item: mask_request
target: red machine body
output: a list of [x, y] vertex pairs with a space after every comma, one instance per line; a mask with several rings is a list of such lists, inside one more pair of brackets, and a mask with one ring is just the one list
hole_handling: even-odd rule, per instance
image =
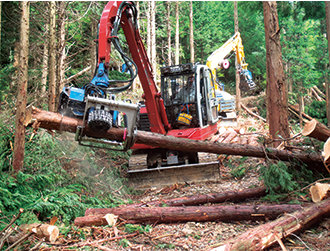
[[[164, 102], [159, 91], [158, 90], [153, 77], [153, 71], [140, 35], [137, 25], [134, 21], [134, 16], [131, 9], [124, 7], [120, 8], [122, 1], [110, 1], [105, 7], [100, 21], [98, 45], [98, 63], [104, 62], [106, 67], [109, 66], [111, 51], [111, 41], [113, 38], [111, 34], [112, 28], [117, 16], [121, 15], [120, 23], [125, 35], [132, 58], [138, 69], [138, 75], [144, 92], [143, 97], [145, 101], [145, 107], [150, 123], [150, 128], [151, 132], [178, 137], [187, 138], [197, 140], [204, 140], [217, 132], [217, 123], [202, 127], [179, 129], [172, 130], [167, 118]], [[135, 144], [132, 148], [146, 149], [151, 148], [150, 146]], [[143, 107], [140, 112], [144, 113]]]

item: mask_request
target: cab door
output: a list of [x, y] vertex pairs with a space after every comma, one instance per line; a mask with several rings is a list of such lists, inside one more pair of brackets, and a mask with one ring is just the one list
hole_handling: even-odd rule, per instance
[[207, 126], [207, 125], [215, 123], [218, 121], [217, 110], [217, 100], [216, 100], [214, 87], [211, 82], [211, 77], [209, 68], [205, 66], [197, 66], [196, 72], [197, 74], [196, 80], [197, 99], [198, 115], [201, 127]]

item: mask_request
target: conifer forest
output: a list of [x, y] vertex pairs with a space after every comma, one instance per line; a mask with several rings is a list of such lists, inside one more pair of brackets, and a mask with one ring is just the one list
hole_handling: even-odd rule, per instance
[[151, 1], [0, 1], [0, 250], [330, 250], [330, 76], [329, 69], [330, 3], [325, 1]]

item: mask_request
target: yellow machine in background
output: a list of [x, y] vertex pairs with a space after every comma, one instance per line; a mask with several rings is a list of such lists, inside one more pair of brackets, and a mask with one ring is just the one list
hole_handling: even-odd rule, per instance
[[215, 51], [208, 57], [206, 65], [209, 67], [212, 73], [214, 81], [216, 84], [215, 88], [216, 90], [216, 96], [218, 100], [219, 104], [219, 113], [223, 114], [226, 113], [235, 111], [236, 107], [235, 102], [235, 98], [228, 93], [224, 91], [224, 86], [216, 80], [216, 69], [228, 69], [230, 64], [228, 60], [226, 59], [231, 53], [235, 53], [236, 57], [236, 70], [245, 78], [243, 78], [246, 83], [252, 90], [256, 85], [253, 81], [251, 72], [247, 68], [248, 65], [245, 61], [244, 47], [243, 46], [241, 37], [239, 32], [238, 32], [218, 49]]

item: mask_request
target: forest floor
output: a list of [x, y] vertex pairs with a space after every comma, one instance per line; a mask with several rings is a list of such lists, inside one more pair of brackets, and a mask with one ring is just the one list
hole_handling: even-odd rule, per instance
[[[239, 235], [252, 228], [264, 223], [264, 221], [252, 221], [212, 222], [193, 222], [169, 224], [146, 225], [148, 226], [127, 224], [120, 220], [115, 227], [87, 227], [76, 229], [68, 242], [66, 248], [71, 248], [78, 247], [83, 250], [91, 246], [100, 250], [166, 250], [170, 249], [177, 250], [209, 250], [218, 246], [225, 241]], [[258, 173], [256, 169], [250, 169], [242, 179], [236, 179], [231, 177], [229, 169], [222, 168], [222, 179], [218, 182], [212, 182], [194, 183], [183, 185], [174, 185], [157, 189], [150, 189], [139, 195], [132, 196], [133, 202], [147, 202], [153, 200], [161, 200], [199, 194], [203, 194], [238, 190], [261, 185]], [[298, 235], [292, 235], [282, 241], [288, 250], [330, 250], [330, 220], [329, 218]], [[251, 199], [244, 202], [244, 204], [261, 204], [266, 202], [256, 199]], [[84, 232], [85, 240], [74, 240], [74, 236], [81, 237], [81, 232]], [[275, 245], [267, 250], [282, 250], [279, 245]], [[250, 165], [256, 164], [259, 160], [254, 159], [249, 159]], [[222, 203], [225, 205], [233, 205], [233, 203]]]
[[[119, 219], [114, 227], [93, 227], [73, 228], [66, 237], [62, 236], [59, 240], [59, 244], [49, 249], [75, 249], [88, 250], [92, 247], [98, 250], [166, 250], [170, 249], [177, 250], [209, 250], [218, 246], [225, 241], [241, 234], [248, 230], [266, 222], [263, 221], [251, 221], [211, 222], [193, 222], [170, 224], [142, 225], [132, 224], [128, 224], [123, 220]], [[265, 160], [252, 158], [243, 161], [246, 172], [241, 178], [235, 178], [232, 174], [232, 166], [237, 166], [242, 162], [240, 157], [231, 157], [228, 165], [221, 165], [220, 170], [221, 179], [215, 182], [188, 183], [181, 185], [176, 184], [161, 188], [151, 188], [134, 195], [129, 196], [133, 202], [146, 202], [154, 200], [161, 200], [199, 194], [218, 193], [260, 186], [262, 182], [259, 177], [257, 166]], [[287, 250], [330, 250], [330, 219], [327, 219], [317, 225], [297, 235], [292, 235], [286, 238], [283, 242]], [[245, 127], [253, 126], [261, 134], [265, 133], [265, 127], [252, 118], [241, 118], [240, 124]], [[245, 204], [251, 204], [255, 205], [259, 204], [270, 203], [260, 199], [252, 199], [242, 202]], [[279, 245], [275, 245], [267, 250], [282, 250]], [[224, 203], [222, 204], [233, 205], [233, 203]]]

